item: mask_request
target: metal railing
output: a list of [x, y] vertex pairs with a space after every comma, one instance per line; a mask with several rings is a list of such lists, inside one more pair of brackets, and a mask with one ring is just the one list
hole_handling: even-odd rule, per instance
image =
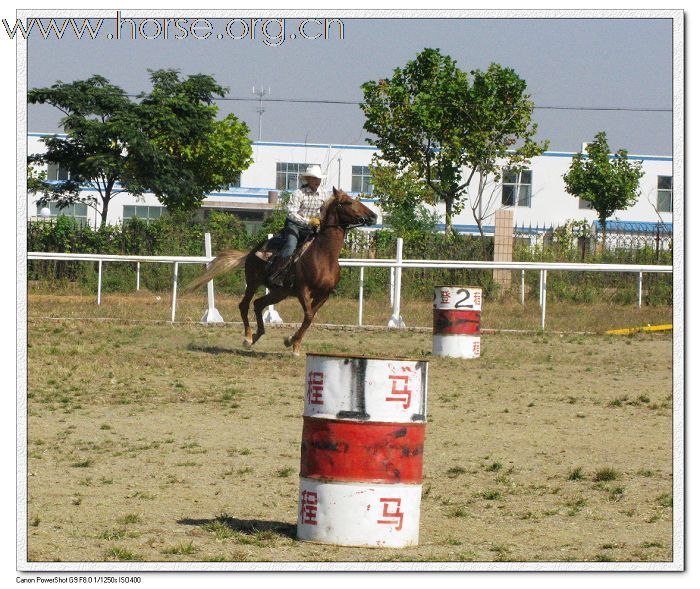
[[[647, 273], [672, 273], [673, 267], [668, 265], [608, 264], [594, 264], [561, 262], [514, 262], [427, 260], [403, 259], [403, 239], [397, 238], [397, 258], [377, 259], [361, 259], [347, 258], [339, 260], [342, 267], [360, 267], [358, 326], [363, 325], [364, 277], [365, 268], [388, 268], [392, 269], [389, 296], [392, 307], [392, 314], [387, 324], [390, 327], [400, 328], [405, 326], [401, 313], [401, 281], [403, 269], [423, 268], [444, 269], [480, 269], [521, 270], [520, 294], [521, 304], [525, 304], [525, 271], [540, 271], [539, 302], [541, 308], [540, 329], [545, 330], [547, 294], [547, 273], [553, 271], [632, 273], [637, 274], [638, 307], [642, 306], [643, 275]], [[154, 256], [33, 252], [28, 252], [28, 260], [47, 260], [90, 261], [98, 263], [98, 281], [97, 304], [101, 304], [102, 276], [102, 267], [104, 262], [132, 262], [137, 264], [137, 291], [140, 284], [140, 263], [173, 263], [173, 271], [171, 321], [175, 322], [177, 299], [178, 274], [179, 264], [206, 264], [213, 260], [214, 256]], [[213, 284], [208, 287], [209, 310], [204, 316], [214, 315]]]

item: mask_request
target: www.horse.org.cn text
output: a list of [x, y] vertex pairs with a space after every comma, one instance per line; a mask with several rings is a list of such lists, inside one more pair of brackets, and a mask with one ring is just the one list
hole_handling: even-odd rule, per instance
[[290, 40], [343, 40], [345, 36], [345, 23], [337, 18], [313, 18], [301, 19], [269, 18], [265, 19], [253, 18], [216, 19], [196, 18], [137, 18], [125, 17], [118, 10], [114, 19], [83, 19], [73, 18], [59, 19], [55, 18], [43, 19], [31, 17], [16, 19], [13, 26], [5, 19], [1, 20], [8, 39], [36, 37], [44, 39], [62, 39], [66, 37], [88, 40], [106, 39], [118, 41], [135, 40], [167, 40], [180, 41], [188, 39], [203, 40], [259, 41], [268, 46], [278, 46]]

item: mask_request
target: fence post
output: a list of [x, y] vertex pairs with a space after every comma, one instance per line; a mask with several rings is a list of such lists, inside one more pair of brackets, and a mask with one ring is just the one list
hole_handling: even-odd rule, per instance
[[395, 277], [396, 268], [391, 266], [390, 271], [390, 277], [389, 294], [389, 298], [390, 304], [393, 309], [394, 299]]
[[[277, 311], [275, 310], [274, 305], [269, 305], [263, 314], [263, 322], [267, 324], [282, 324], [283, 320]], [[272, 238], [274, 234], [268, 234], [268, 239]], [[269, 290], [266, 288], [264, 293], [268, 294]]]
[[525, 270], [521, 270], [521, 284], [520, 293], [521, 305], [524, 306], [525, 302]]
[[401, 289], [402, 269], [402, 260], [403, 238], [399, 237], [397, 240], [397, 250], [395, 280], [393, 292], [393, 310], [392, 315], [388, 323], [388, 327], [405, 327], [405, 324], [400, 314]]
[[174, 261], [173, 287], [172, 296], [171, 323], [172, 321], [174, 324], [175, 318], [176, 309], [177, 289], [178, 275], [179, 263]]
[[[212, 323], [222, 323], [225, 322], [215, 306], [214, 299], [214, 284], [212, 279], [207, 284], [208, 306], [200, 322], [207, 324]], [[205, 254], [208, 258], [212, 256], [211, 243], [211, 235], [208, 231], [205, 235]]]
[[643, 278], [643, 274], [640, 270], [638, 277], [638, 308], [642, 308], [642, 294]]
[[547, 270], [543, 270], [542, 286], [542, 290], [541, 294], [542, 298], [541, 311], [541, 330], [544, 331], [545, 327], [546, 300], [547, 278]]
[[101, 298], [102, 276], [102, 260], [98, 260], [98, 282], [97, 303], [99, 305], [101, 305]]
[[139, 291], [140, 289], [140, 262], [137, 262], [137, 267], [136, 286], [136, 290]]
[[358, 322], [358, 326], [362, 326], [363, 318], [363, 299], [364, 277], [364, 267], [360, 267], [359, 297]]
[[539, 304], [541, 308], [543, 305], [543, 270], [540, 270], [539, 285]]

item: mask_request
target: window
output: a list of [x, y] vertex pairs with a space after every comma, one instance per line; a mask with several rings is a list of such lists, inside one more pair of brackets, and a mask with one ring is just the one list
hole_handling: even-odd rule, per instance
[[236, 188], [240, 188], [241, 186], [241, 173], [239, 172], [234, 180], [230, 185], [229, 183], [229, 189]]
[[504, 170], [503, 174], [502, 197], [502, 202], [503, 206], [514, 206], [531, 207], [531, 185], [532, 173], [529, 169], [519, 172], [508, 170]]
[[265, 218], [265, 214], [257, 211], [237, 211], [236, 215], [242, 222], [248, 234], [251, 235], [255, 234], [261, 228]]
[[68, 171], [64, 168], [62, 168], [59, 164], [49, 163], [47, 166], [47, 172], [46, 181], [64, 181], [69, 179], [70, 175]]
[[658, 176], [657, 183], [657, 207], [659, 212], [672, 212], [672, 201], [673, 193], [672, 176]]
[[165, 207], [159, 206], [133, 205], [124, 205], [123, 210], [123, 220], [127, 220], [133, 218], [141, 219], [149, 223], [161, 217], [165, 211]]
[[300, 182], [299, 173], [305, 171], [307, 167], [314, 164], [300, 163], [277, 163], [276, 189], [293, 191], [300, 187]]
[[[49, 203], [46, 206], [50, 212], [49, 218], [56, 218], [59, 216], [65, 216], [74, 218], [82, 223], [87, 223], [87, 205], [83, 203], [77, 203], [71, 204], [61, 210], [55, 203]], [[45, 207], [37, 206], [37, 216], [41, 216], [41, 209]]]
[[579, 209], [591, 209], [593, 208], [591, 203], [587, 200], [582, 198], [579, 198]]
[[352, 179], [351, 192], [354, 192], [368, 194], [372, 194], [373, 190], [373, 187], [370, 181], [370, 171], [368, 166], [352, 166]]

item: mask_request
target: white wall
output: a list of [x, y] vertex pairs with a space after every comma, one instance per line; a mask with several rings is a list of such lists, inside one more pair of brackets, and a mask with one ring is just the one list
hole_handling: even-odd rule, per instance
[[[513, 207], [515, 223], [529, 225], [560, 224], [569, 219], [593, 221], [597, 219], [595, 210], [579, 208], [579, 200], [566, 192], [563, 179], [571, 164], [571, 154], [558, 154], [552, 153], [532, 159], [532, 198], [531, 207]], [[657, 176], [662, 175], [672, 175], [672, 162], [669, 158], [662, 161], [647, 159], [642, 160], [645, 173], [640, 182], [641, 194], [636, 204], [628, 209], [614, 213], [614, 219], [625, 221], [648, 221], [655, 222], [659, 219], [651, 203], [655, 206], [657, 202]], [[661, 217], [664, 222], [672, 222], [672, 213], [662, 213]]]
[[285, 162], [290, 163], [298, 163], [319, 164], [327, 177], [325, 183], [329, 188], [334, 186], [350, 192], [352, 166], [367, 166], [376, 150], [369, 146], [352, 146], [288, 144], [265, 142], [254, 144], [253, 151], [254, 162], [249, 169], [242, 173], [241, 186], [274, 189], [276, 177], [276, 164]]
[[[267, 190], [275, 190], [276, 163], [318, 163], [327, 177], [325, 184], [330, 189], [333, 185], [350, 193], [352, 166], [368, 166], [375, 151], [369, 146], [312, 145], [261, 142], [253, 145], [254, 163], [241, 175], [241, 189], [233, 189], [211, 194], [210, 200], [237, 202], [267, 202]], [[594, 221], [597, 217], [595, 211], [579, 208], [578, 199], [566, 193], [562, 177], [570, 166], [572, 154], [551, 152], [532, 159], [532, 198], [530, 207], [513, 207], [515, 224], [520, 225], [559, 225], [570, 219]], [[636, 204], [628, 210], [617, 212], [614, 220], [657, 222], [659, 218], [654, 209], [657, 197], [657, 175], [672, 176], [672, 161], [670, 157], [656, 156], [630, 156], [643, 162], [644, 175], [640, 183], [641, 195]], [[124, 204], [161, 205], [155, 196], [147, 194], [138, 199], [128, 194], [122, 194], [115, 197], [110, 206], [108, 222], [120, 223]], [[466, 205], [464, 211], [453, 219], [456, 225], [475, 225], [470, 208]], [[28, 154], [40, 152], [45, 148], [39, 137], [33, 134], [28, 137]], [[28, 195], [28, 217], [36, 215], [36, 197]], [[672, 213], [660, 213], [663, 222], [672, 222]], [[497, 208], [501, 206], [500, 187], [497, 187], [496, 198]], [[444, 216], [444, 205], [438, 205], [438, 211]], [[99, 218], [96, 213], [88, 212], [96, 222]], [[486, 220], [486, 225], [494, 224], [492, 217]], [[370, 207], [381, 214], [377, 207], [370, 202]]]

